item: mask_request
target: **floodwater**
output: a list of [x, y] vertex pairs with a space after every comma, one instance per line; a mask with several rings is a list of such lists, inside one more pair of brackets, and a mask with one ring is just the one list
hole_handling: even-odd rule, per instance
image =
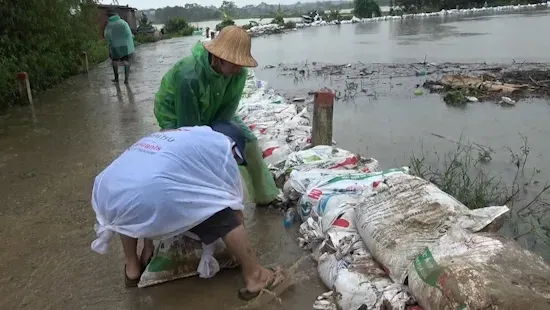
[[[237, 271], [226, 271], [209, 280], [191, 278], [144, 289], [124, 289], [123, 284], [123, 258], [119, 242], [115, 240], [109, 253], [104, 256], [93, 253], [89, 246], [94, 237], [94, 216], [89, 202], [93, 177], [116, 156], [141, 136], [157, 129], [153, 113], [153, 99], [163, 74], [178, 60], [189, 52], [197, 37], [163, 41], [138, 47], [130, 85], [117, 87], [109, 81], [112, 73], [107, 63], [103, 63], [86, 75], [77, 76], [35, 98], [35, 121], [28, 107], [13, 108], [0, 119], [0, 191], [3, 201], [0, 211], [0, 285], [0, 309], [234, 309], [240, 306], [236, 293], [242, 282]], [[461, 20], [426, 19], [419, 21], [387, 22], [309, 29], [280, 36], [253, 39], [253, 52], [262, 67], [256, 72], [259, 78], [269, 81], [276, 90], [292, 95], [303, 95], [322, 86], [329, 86], [341, 91], [347, 82], [320, 77], [297, 81], [275, 69], [260, 69], [267, 65], [302, 63], [306, 60], [330, 63], [421, 62], [427, 53], [429, 62], [491, 62], [512, 63], [511, 59], [550, 62], [549, 41], [540, 38], [541, 29], [550, 28], [550, 14], [545, 11], [500, 16], [466, 18]], [[511, 109], [488, 103], [471, 105], [464, 109], [447, 108], [438, 95], [413, 96], [415, 84], [422, 84], [423, 77], [365, 80], [366, 94], [345, 102], [336, 102], [334, 137], [340, 147], [376, 158], [386, 167], [407, 164], [409, 153], [436, 149], [441, 152], [456, 146], [450, 140], [462, 137], [496, 149], [490, 167], [505, 177], [513, 172], [506, 146], [517, 150], [521, 144], [520, 134], [527, 136], [531, 150], [529, 167], [541, 169], [540, 181], [544, 183], [550, 176], [546, 170], [550, 148], [548, 144], [550, 107], [545, 100], [524, 100]], [[275, 212], [249, 208], [246, 213], [251, 238], [263, 262], [291, 265], [306, 254], [297, 247], [295, 231], [284, 231], [281, 216]], [[310, 309], [315, 297], [326, 290], [318, 278], [313, 264], [306, 259], [297, 273], [297, 285], [283, 296], [281, 305], [274, 303], [265, 309]], [[532, 243], [528, 234], [521, 240], [548, 258], [548, 248]], [[401, 64], [397, 70], [405, 71], [408, 65]], [[449, 139], [436, 138], [431, 132]]]

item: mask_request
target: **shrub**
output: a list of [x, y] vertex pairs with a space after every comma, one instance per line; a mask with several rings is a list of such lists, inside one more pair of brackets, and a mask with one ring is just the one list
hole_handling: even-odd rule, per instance
[[284, 23], [284, 29], [292, 29], [296, 28], [296, 23], [292, 21], [287, 21], [289, 22]]
[[271, 22], [271, 24], [276, 24], [281, 26], [285, 24], [284, 18], [281, 16], [276, 16]]
[[41, 0], [28, 0], [26, 1], [13, 1], [9, 6], [5, 5], [0, 6], [0, 58], [0, 109], [4, 109], [14, 104], [18, 99], [18, 94], [16, 82], [16, 75], [18, 71], [26, 71], [29, 75], [33, 92], [36, 93], [57, 84], [67, 77], [79, 73], [80, 69], [80, 60], [79, 56], [83, 51], [87, 51], [89, 63], [94, 64], [104, 60], [108, 57], [106, 42], [102, 39], [97, 19], [97, 6], [93, 2], [74, 0], [52, 1], [45, 2]]
[[232, 19], [228, 18], [226, 18], [220, 23], [216, 25], [216, 31], [220, 31], [224, 28], [231, 25], [235, 25], [235, 23]]

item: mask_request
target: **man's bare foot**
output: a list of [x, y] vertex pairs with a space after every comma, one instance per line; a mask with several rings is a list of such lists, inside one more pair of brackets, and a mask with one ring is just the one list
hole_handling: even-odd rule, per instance
[[256, 277], [254, 277], [247, 281], [246, 286], [246, 290], [251, 293], [257, 293], [261, 291], [265, 288], [269, 289], [269, 287], [274, 287], [284, 281], [284, 276], [280, 267], [274, 269], [262, 268]]
[[140, 259], [141, 265], [143, 269], [145, 269], [151, 260], [154, 254], [154, 246], [151, 241], [145, 241], [144, 247], [141, 252]]
[[133, 280], [135, 279], [139, 279], [141, 275], [141, 265], [138, 259], [134, 261], [127, 261], [125, 265], [125, 272], [126, 278]]

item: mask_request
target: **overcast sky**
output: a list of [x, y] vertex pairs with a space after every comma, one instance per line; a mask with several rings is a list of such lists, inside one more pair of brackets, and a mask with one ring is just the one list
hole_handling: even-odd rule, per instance
[[[118, 0], [119, 5], [129, 5], [138, 9], [142, 9], [159, 8], [167, 6], [175, 6], [177, 5], [182, 6], [187, 3], [198, 3], [202, 5], [208, 6], [209, 5], [220, 6], [223, 0], [197, 0], [193, 1], [171, 0], [157, 0], [153, 1], [149, 0]], [[251, 4], [258, 4], [262, 2], [269, 4], [294, 4], [300, 0], [235, 0], [234, 2], [239, 6]], [[101, 0], [100, 2], [106, 4], [110, 4], [113, 2], [110, 0]], [[303, 0], [300, 2], [314, 2], [314, 0]]]

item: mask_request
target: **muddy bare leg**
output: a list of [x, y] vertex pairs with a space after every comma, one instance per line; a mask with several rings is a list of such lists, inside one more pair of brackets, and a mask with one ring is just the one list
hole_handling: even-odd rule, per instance
[[112, 68], [113, 68], [114, 78], [112, 81], [114, 82], [118, 82], [119, 80], [118, 65], [113, 65]]
[[252, 248], [251, 248], [246, 230], [242, 224], [226, 235], [223, 239], [228, 249], [237, 260], [241, 267], [247, 290], [251, 292], [257, 292], [262, 290], [273, 276], [273, 271], [261, 266]]
[[136, 279], [140, 277], [141, 273], [141, 265], [140, 260], [137, 254], [137, 239], [129, 237], [124, 235], [120, 235], [121, 240], [125, 256], [125, 268], [127, 277], [131, 279]]
[[154, 249], [154, 245], [152, 240], [150, 239], [144, 239], [144, 246], [141, 253], [140, 258], [141, 265], [142, 265], [144, 269], [147, 265], [150, 259], [153, 255]]

